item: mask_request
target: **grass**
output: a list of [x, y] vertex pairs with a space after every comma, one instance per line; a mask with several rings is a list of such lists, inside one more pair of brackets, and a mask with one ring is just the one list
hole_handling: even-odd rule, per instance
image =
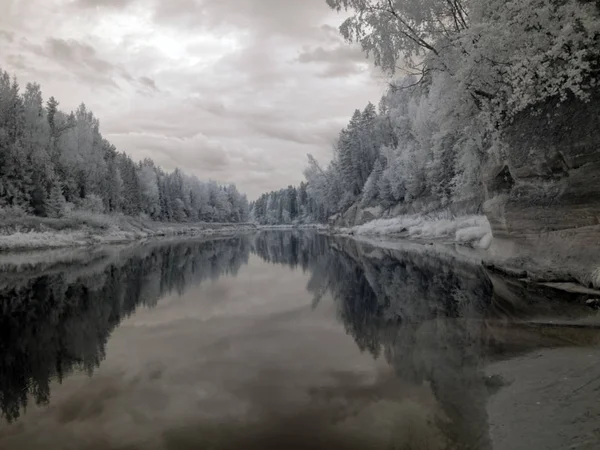
[[21, 250], [80, 246], [107, 243], [117, 243], [158, 236], [196, 235], [250, 228], [251, 224], [228, 224], [199, 222], [195, 223], [170, 223], [156, 222], [146, 218], [125, 216], [121, 214], [110, 215], [93, 213], [82, 211], [73, 211], [60, 218], [48, 218], [19, 214], [9, 214], [5, 211], [0, 211], [0, 251]]

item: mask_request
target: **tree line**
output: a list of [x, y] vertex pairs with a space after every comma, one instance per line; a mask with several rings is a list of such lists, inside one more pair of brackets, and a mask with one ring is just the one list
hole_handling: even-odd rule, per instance
[[214, 181], [204, 182], [177, 169], [167, 173], [149, 158], [136, 162], [101, 136], [99, 120], [82, 103], [75, 112], [65, 113], [58, 109], [59, 104], [53, 96], [44, 103], [40, 84], [28, 83], [22, 92], [16, 78], [11, 78], [7, 72], [0, 70], [0, 208], [13, 214], [32, 214], [37, 216], [55, 218], [67, 215], [76, 209], [95, 213], [120, 213], [131, 216], [142, 216], [159, 221], [177, 222], [200, 221], [223, 222], [242, 222], [248, 219], [248, 202], [246, 196], [238, 191], [234, 184], [223, 186]]
[[303, 182], [297, 187], [291, 185], [287, 188], [262, 194], [256, 201], [251, 202], [250, 207], [250, 218], [256, 223], [263, 225], [268, 225], [325, 222], [327, 218], [326, 212], [322, 205], [318, 204], [315, 199], [309, 196], [308, 184]]

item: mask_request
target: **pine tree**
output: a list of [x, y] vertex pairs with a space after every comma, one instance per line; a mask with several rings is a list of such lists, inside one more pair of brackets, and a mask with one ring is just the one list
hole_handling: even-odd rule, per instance
[[52, 95], [48, 100], [46, 104], [47, 118], [51, 131], [52, 138], [56, 136], [56, 125], [55, 118], [58, 111], [58, 107], [59, 103]]
[[46, 201], [45, 208], [47, 216], [53, 218], [57, 218], [61, 216], [64, 209], [66, 203], [65, 198], [63, 194], [61, 182], [55, 181], [52, 185], [49, 195], [48, 199]]
[[364, 187], [362, 201], [363, 204], [366, 205], [370, 204], [378, 195], [379, 185], [383, 171], [383, 166], [380, 159], [376, 159], [373, 170], [366, 182]]

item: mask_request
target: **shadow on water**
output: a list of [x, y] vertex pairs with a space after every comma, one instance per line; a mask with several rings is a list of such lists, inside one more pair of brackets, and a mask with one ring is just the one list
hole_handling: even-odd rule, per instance
[[[339, 387], [312, 392], [314, 409], [268, 416], [258, 424], [198, 424], [164, 432], [164, 447], [169, 449], [222, 448], [303, 448], [492, 449], [486, 407], [489, 397], [502, 387], [504, 380], [484, 376], [484, 364], [540, 348], [599, 344], [600, 338], [595, 329], [583, 331], [567, 327], [545, 327], [542, 318], [587, 316], [592, 310], [550, 291], [488, 273], [483, 268], [453, 256], [422, 252], [383, 249], [349, 240], [308, 233], [279, 231], [212, 241], [188, 242], [142, 247], [131, 254], [78, 272], [68, 270], [36, 277], [13, 273], [0, 283], [0, 408], [7, 421], [16, 420], [31, 397], [40, 405], [49, 402], [51, 379], [60, 381], [77, 369], [92, 375], [105, 356], [105, 346], [112, 331], [139, 306], [153, 307], [165, 295], [225, 274], [235, 275], [253, 253], [267, 262], [300, 269], [310, 275], [307, 289], [312, 295], [312, 307], [318, 309], [325, 296], [332, 296], [339, 321], [361, 350], [383, 360], [393, 369], [394, 377], [368, 390], [345, 379]], [[425, 429], [399, 430], [403, 434], [417, 433], [417, 437], [398, 446], [385, 442], [373, 446], [342, 427], [324, 426], [359, 413], [347, 411], [350, 396], [365, 407], [394, 397], [402, 384], [425, 386], [435, 400], [434, 414], [425, 415]], [[324, 397], [337, 408], [318, 406]]]

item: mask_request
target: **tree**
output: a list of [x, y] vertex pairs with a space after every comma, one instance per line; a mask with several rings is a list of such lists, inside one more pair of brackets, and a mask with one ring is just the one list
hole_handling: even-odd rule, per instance
[[50, 126], [51, 134], [54, 138], [57, 133], [57, 129], [55, 119], [58, 109], [59, 102], [52, 96], [48, 100], [46, 105], [48, 125]]
[[122, 190], [123, 190], [123, 184], [117, 161], [117, 152], [114, 146], [107, 141], [105, 139], [102, 144], [106, 168], [106, 179], [105, 188], [103, 194], [104, 203], [108, 212], [115, 212], [120, 210]]
[[2, 156], [0, 170], [0, 198], [2, 203], [6, 205], [19, 207], [25, 210], [29, 209], [30, 198], [29, 194], [31, 182], [31, 173], [28, 167], [25, 152], [21, 144], [18, 142], [6, 146], [1, 153]]
[[383, 167], [381, 161], [378, 159], [375, 163], [373, 170], [366, 182], [364, 187], [362, 199], [362, 203], [366, 205], [370, 204], [373, 200], [377, 198], [378, 196], [379, 183], [383, 172]]
[[81, 210], [93, 213], [98, 214], [104, 213], [105, 208], [104, 206], [103, 199], [99, 196], [95, 194], [89, 194], [79, 202], [79, 207]]
[[62, 191], [62, 185], [58, 182], [54, 182], [52, 186], [50, 191], [49, 196], [46, 202], [45, 209], [48, 216], [52, 218], [57, 218], [61, 216], [66, 203], [65, 198]]
[[465, 0], [326, 0], [328, 5], [336, 11], [351, 11], [352, 15], [344, 21], [340, 28], [341, 33], [348, 41], [359, 42], [366, 53], [372, 56], [376, 65], [393, 74], [397, 69], [397, 60], [402, 60], [409, 71], [424, 71], [423, 57], [429, 54], [440, 55], [445, 45], [452, 40], [453, 36], [468, 28], [469, 18]]
[[140, 184], [137, 171], [134, 162], [125, 154], [120, 154], [117, 158], [119, 171], [122, 181], [121, 204], [122, 211], [129, 215], [139, 215], [141, 211], [141, 205], [142, 201]]
[[158, 181], [157, 174], [153, 162], [147, 158], [141, 164], [138, 172], [140, 184], [142, 208], [143, 212], [154, 218], [158, 218], [160, 213], [160, 203]]
[[287, 189], [286, 196], [286, 207], [285, 209], [289, 212], [290, 222], [296, 219], [298, 215], [297, 192], [295, 187], [290, 185]]

